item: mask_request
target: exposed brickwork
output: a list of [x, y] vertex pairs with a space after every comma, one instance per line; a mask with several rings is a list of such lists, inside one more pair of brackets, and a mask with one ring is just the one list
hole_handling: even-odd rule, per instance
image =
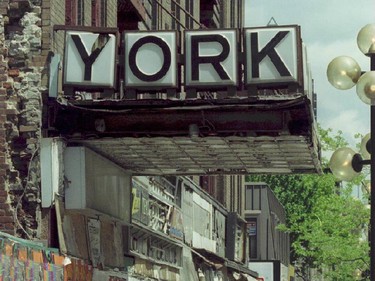
[[[44, 59], [41, 47], [41, 13], [40, 0], [1, 1], [0, 8], [0, 62], [0, 204], [0, 230], [12, 234], [17, 234], [28, 238], [35, 237], [37, 226], [35, 218], [38, 207], [37, 197], [40, 192], [39, 181], [39, 164], [36, 156], [38, 152], [38, 143], [30, 140], [40, 139], [41, 99], [41, 93], [44, 89], [41, 85], [41, 73], [46, 65], [47, 54]], [[33, 128], [28, 130], [19, 130], [23, 128]]]
[[7, 117], [7, 91], [13, 86], [8, 82], [8, 65], [6, 58], [8, 51], [5, 44], [5, 34], [4, 23], [8, 21], [8, 17], [1, 16], [7, 13], [8, 5], [8, 1], [2, 1], [0, 5], [0, 13], [2, 14], [0, 17], [0, 53], [3, 55], [0, 55], [0, 126], [0, 230], [11, 234], [15, 234], [15, 229], [13, 212], [13, 208], [11, 207], [8, 181], [8, 177], [10, 169], [8, 148], [6, 139], [7, 131], [6, 127]]
[[53, 32], [53, 25], [65, 25], [65, 1], [53, 0], [43, 1], [43, 14], [50, 14], [50, 20], [47, 21], [43, 21], [42, 26], [42, 31], [44, 36], [49, 35], [52, 39], [52, 44], [46, 44], [46, 42], [42, 41], [42, 46], [43, 50], [48, 51], [62, 55], [64, 50], [63, 48], [64, 40], [64, 32], [61, 31], [57, 32]]
[[[48, 67], [50, 58], [55, 54], [63, 55], [64, 31], [54, 32], [53, 25], [65, 25], [65, 1], [57, 0], [1, 0], [0, 5], [0, 230], [28, 238], [42, 238], [44, 229], [49, 224], [44, 225], [40, 209], [40, 178], [39, 145], [42, 134], [41, 128], [43, 96], [47, 96], [48, 90]], [[117, 27], [117, 0], [107, 0], [107, 27]], [[85, 0], [85, 13], [84, 25], [91, 26], [91, 0]]]

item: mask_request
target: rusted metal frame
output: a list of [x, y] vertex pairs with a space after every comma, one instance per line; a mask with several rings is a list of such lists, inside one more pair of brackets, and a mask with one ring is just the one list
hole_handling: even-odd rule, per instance
[[[252, 131], [268, 133], [281, 131], [285, 128], [285, 123], [283, 111], [252, 111], [237, 109], [237, 111], [217, 110], [206, 111], [198, 110], [188, 112], [170, 111], [156, 111], [145, 113], [141, 111], [135, 111], [120, 114], [112, 113], [107, 114], [75, 110], [74, 109], [58, 113], [56, 126], [63, 132], [69, 133], [79, 131], [90, 134], [119, 136], [144, 135], [189, 135], [189, 125], [196, 124], [201, 135], [208, 135], [212, 134], [217, 135], [235, 134]], [[102, 120], [105, 124], [106, 130], [102, 132], [96, 130], [95, 125], [95, 120]], [[69, 122], [70, 118], [81, 121], [75, 122]], [[213, 125], [208, 127], [207, 122]]]
[[54, 32], [59, 31], [78, 31], [89, 32], [106, 34], [109, 33], [117, 34], [118, 32], [118, 28], [101, 27], [87, 26], [79, 26], [59, 25], [55, 25], [54, 24], [53, 29]]

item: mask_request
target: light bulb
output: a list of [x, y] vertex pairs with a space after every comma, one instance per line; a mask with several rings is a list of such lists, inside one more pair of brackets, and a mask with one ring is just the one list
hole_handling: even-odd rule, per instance
[[336, 88], [342, 90], [350, 89], [356, 84], [358, 80], [361, 75], [361, 69], [357, 62], [352, 58], [348, 56], [341, 56], [332, 60], [329, 64], [327, 68], [327, 77], [329, 82]]
[[375, 54], [375, 24], [369, 24], [365, 26], [359, 31], [357, 38], [357, 42], [358, 46], [362, 53], [366, 55], [368, 55]]
[[359, 79], [356, 88], [357, 94], [361, 100], [365, 103], [370, 105], [375, 104], [375, 71], [369, 71], [362, 75]]
[[332, 155], [329, 163], [329, 167], [336, 178], [343, 181], [350, 181], [360, 173], [356, 172], [353, 168], [352, 163], [353, 156], [357, 153], [351, 149], [352, 148], [344, 147], [336, 150]]

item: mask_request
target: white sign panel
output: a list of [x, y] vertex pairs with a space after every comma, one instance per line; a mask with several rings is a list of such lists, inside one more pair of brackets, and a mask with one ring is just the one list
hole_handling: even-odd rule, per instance
[[186, 87], [194, 88], [195, 87], [205, 87], [209, 86], [214, 88], [230, 86], [237, 86], [238, 82], [237, 45], [237, 30], [211, 30], [195, 31], [185, 31], [185, 83]]
[[116, 43], [116, 38], [115, 34], [107, 34], [89, 32], [67, 31], [66, 34], [65, 53], [64, 58], [64, 85], [81, 86], [89, 86], [114, 88], [115, 84], [116, 52], [117, 52]]
[[139, 32], [125, 33], [125, 87], [140, 88], [144, 87], [169, 88], [173, 88], [177, 87], [177, 55], [176, 32], [172, 31], [167, 31], [163, 32]]
[[[251, 28], [245, 29], [240, 38], [238, 29], [210, 30], [189, 30], [184, 32], [184, 54], [180, 53], [179, 46], [177, 42], [178, 35], [177, 31], [152, 31], [124, 32], [124, 44], [121, 53], [125, 55], [120, 63], [125, 89], [142, 91], [185, 90], [179, 89], [182, 84], [188, 90], [203, 90], [214, 91], [237, 88], [240, 82], [249, 87], [253, 85], [257, 87], [285, 87], [291, 84], [297, 84], [302, 88], [304, 76], [308, 81], [309, 72], [303, 70], [303, 60], [307, 58], [303, 53], [299, 26], [278, 26], [274, 27]], [[64, 63], [64, 86], [75, 88], [115, 88], [117, 64], [117, 47], [116, 33], [107, 32], [75, 31], [66, 31]], [[238, 58], [239, 49], [244, 52], [244, 60]], [[181, 54], [184, 58], [184, 62], [178, 60]], [[307, 81], [305, 88], [308, 92], [309, 85]], [[181, 82], [182, 74], [186, 78]], [[184, 66], [183, 73], [180, 64]]]
[[280, 281], [288, 281], [288, 267], [282, 264], [280, 264], [280, 269], [281, 273], [280, 271], [281, 276], [280, 277]]
[[259, 277], [264, 277], [262, 278], [266, 281], [275, 281], [274, 270], [274, 266], [273, 262], [249, 262], [249, 269], [254, 271], [258, 273], [259, 275]]
[[300, 43], [298, 45], [297, 26], [290, 27], [258, 28], [245, 29], [245, 38], [246, 61], [245, 65], [246, 73], [246, 85], [257, 84], [277, 84], [281, 82], [298, 82], [298, 48], [300, 48]]

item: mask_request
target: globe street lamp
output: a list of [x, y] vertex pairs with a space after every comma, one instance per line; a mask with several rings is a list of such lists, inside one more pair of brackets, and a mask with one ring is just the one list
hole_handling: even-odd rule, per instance
[[370, 105], [371, 118], [370, 121], [370, 133], [362, 140], [360, 154], [347, 147], [336, 150], [331, 157], [329, 165], [334, 176], [343, 181], [350, 181], [361, 172], [363, 165], [370, 165], [370, 180], [371, 184], [370, 195], [370, 205], [371, 203], [370, 218], [369, 245], [370, 245], [370, 280], [375, 281], [375, 157], [370, 157], [371, 153], [375, 151], [375, 24], [368, 24], [360, 30], [357, 39], [357, 43], [359, 48], [366, 56], [370, 57], [371, 64], [370, 71], [362, 73], [358, 63], [350, 57], [346, 56], [339, 57], [332, 60], [327, 69], [327, 76], [330, 83], [335, 87], [342, 90], [351, 89], [355, 84], [357, 94], [363, 102]]

